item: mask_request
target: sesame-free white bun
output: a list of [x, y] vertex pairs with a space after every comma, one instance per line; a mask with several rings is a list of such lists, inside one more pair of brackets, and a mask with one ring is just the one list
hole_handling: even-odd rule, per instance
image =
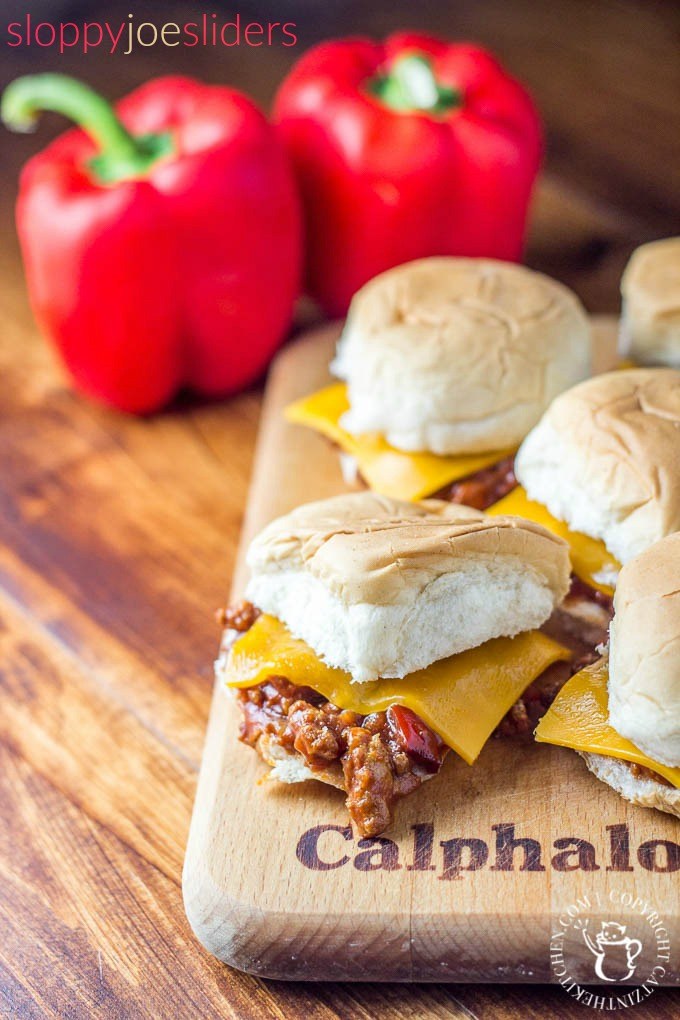
[[662, 540], [624, 566], [620, 574], [614, 600], [614, 616], [610, 629], [609, 680], [609, 708], [611, 725], [652, 759], [673, 767], [680, 767], [680, 532]]
[[680, 817], [680, 790], [649, 777], [635, 776], [626, 762], [611, 757], [585, 752], [579, 752], [591, 772], [601, 781], [612, 787], [618, 794], [634, 804], [666, 812]]
[[504, 450], [517, 446], [557, 394], [591, 374], [591, 337], [589, 321], [580, 302], [569, 289], [548, 277], [512, 263], [472, 258], [428, 258], [396, 267], [376, 277], [355, 294], [331, 370], [347, 383], [350, 409], [342, 418], [342, 426], [352, 433], [380, 432], [392, 446], [405, 451], [427, 451], [440, 455]]
[[533, 522], [506, 516], [489, 517], [478, 511], [440, 500], [428, 500], [415, 504], [384, 498], [367, 491], [307, 504], [268, 525], [252, 543], [247, 556], [251, 574], [246, 596], [259, 608], [283, 621], [294, 635], [306, 641], [323, 661], [349, 672], [355, 682], [384, 677], [403, 677], [432, 663], [499, 636], [511, 636], [540, 626], [565, 596], [570, 581], [567, 544]]
[[640, 364], [663, 365], [680, 368], [680, 237], [672, 237], [642, 245], [633, 254], [624, 272], [621, 283], [622, 303], [622, 317], [621, 334], [622, 352]]
[[558, 397], [522, 444], [515, 460], [515, 473], [531, 499], [543, 504], [554, 516], [567, 523], [571, 529], [603, 540], [610, 552], [623, 564], [657, 541], [680, 528], [680, 371], [659, 368], [622, 370], [594, 377]]

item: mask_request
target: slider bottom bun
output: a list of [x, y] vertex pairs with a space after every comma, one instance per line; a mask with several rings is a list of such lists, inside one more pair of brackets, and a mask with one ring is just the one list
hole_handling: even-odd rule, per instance
[[601, 781], [613, 788], [620, 796], [634, 804], [644, 807], [652, 808], [680, 817], [680, 790], [665, 783], [661, 778], [656, 779], [645, 769], [641, 776], [634, 773], [631, 763], [618, 759], [588, 752], [578, 752], [584, 760], [589, 770]]
[[337, 789], [345, 790], [345, 785], [342, 768], [338, 763], [331, 765], [326, 768], [313, 771], [309, 768], [301, 754], [284, 748], [274, 735], [265, 733], [258, 738], [255, 748], [265, 763], [269, 765], [271, 769], [266, 778], [290, 785], [311, 780], [318, 780]]
[[[290, 785], [312, 780], [316, 780], [346, 792], [346, 787], [342, 767], [337, 763], [326, 768], [312, 771], [305, 762], [303, 756], [297, 752], [292, 752], [283, 747], [273, 734], [263, 734], [258, 740], [255, 748], [262, 759], [271, 768], [266, 778]], [[422, 782], [434, 778], [434, 774], [423, 774], [420, 778]]]

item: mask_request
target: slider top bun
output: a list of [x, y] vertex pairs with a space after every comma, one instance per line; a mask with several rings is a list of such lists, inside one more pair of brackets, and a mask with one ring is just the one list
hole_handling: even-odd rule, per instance
[[246, 594], [259, 608], [283, 621], [295, 636], [304, 639], [325, 662], [349, 672], [356, 681], [402, 676], [498, 636], [512, 636], [541, 625], [567, 593], [570, 571], [567, 545], [535, 523], [512, 517], [490, 517], [473, 509], [435, 499], [413, 505], [362, 491], [304, 505], [271, 523], [252, 543], [247, 557], [252, 574]]
[[624, 351], [641, 364], [663, 364], [680, 369], [680, 237], [672, 237], [643, 245], [634, 252], [624, 272], [621, 283], [621, 291], [623, 300], [622, 333]]
[[343, 416], [342, 425], [351, 433], [380, 432], [392, 446], [405, 451], [428, 451], [440, 455], [502, 450], [517, 446], [557, 394], [591, 374], [591, 339], [589, 321], [577, 297], [560, 283], [520, 266], [487, 259], [429, 258], [399, 266], [376, 277], [362, 288], [353, 299], [331, 371], [347, 382], [350, 411]]
[[680, 532], [667, 537], [624, 566], [620, 574], [614, 601], [615, 614], [610, 631], [609, 680], [609, 708], [611, 725], [651, 758], [670, 766], [680, 767]]
[[680, 529], [680, 372], [670, 369], [634, 369], [608, 373], [586, 381], [558, 397], [522, 445], [515, 460], [515, 473], [531, 499], [541, 502], [556, 517], [566, 522], [572, 529], [603, 540], [610, 552], [624, 563], [661, 538]]

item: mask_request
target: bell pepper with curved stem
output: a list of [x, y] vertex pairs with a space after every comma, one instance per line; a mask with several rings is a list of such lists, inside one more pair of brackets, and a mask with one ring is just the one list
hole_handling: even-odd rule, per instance
[[389, 37], [384, 44], [358, 38], [323, 43], [305, 54], [284, 81], [276, 97], [274, 113], [298, 176], [306, 220], [308, 289], [330, 314], [343, 315], [353, 294], [372, 277], [392, 266], [430, 255], [484, 256], [517, 261], [522, 253], [528, 204], [541, 159], [542, 142], [539, 116], [529, 95], [486, 50], [469, 44], [452, 44], [424, 34], [402, 33]]
[[65, 114], [79, 124], [30, 160], [22, 171], [17, 208], [17, 222], [30, 297], [38, 320], [56, 344], [78, 387], [93, 397], [127, 412], [146, 413], [162, 407], [183, 387], [211, 397], [236, 392], [259, 376], [287, 332], [298, 292], [301, 261], [301, 226], [298, 200], [289, 162], [274, 130], [250, 100], [234, 90], [179, 77], [155, 79], [129, 95], [115, 109], [85, 85], [60, 74], [44, 74], [17, 79], [4, 90], [1, 113], [7, 126], [21, 131], [31, 127], [42, 109]]

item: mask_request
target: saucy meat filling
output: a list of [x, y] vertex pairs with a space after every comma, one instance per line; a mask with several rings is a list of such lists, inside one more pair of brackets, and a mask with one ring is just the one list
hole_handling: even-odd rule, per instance
[[480, 471], [447, 485], [433, 494], [431, 498], [435, 498], [466, 505], [479, 510], [485, 510], [505, 496], [517, 486], [517, 480], [514, 473], [514, 456], [509, 456]]
[[[495, 732], [496, 736], [518, 736], [532, 734], [542, 716], [547, 712], [558, 693], [570, 677], [600, 658], [599, 647], [607, 644], [609, 623], [613, 614], [613, 605], [610, 597], [591, 588], [573, 574], [569, 592], [563, 605], [572, 611], [558, 607], [540, 630], [571, 651], [570, 660], [554, 663], [532, 682], [506, 715]], [[586, 617], [576, 613], [579, 604], [589, 610]]]
[[424, 780], [438, 771], [449, 748], [409, 709], [397, 706], [365, 716], [333, 705], [312, 689], [297, 686], [284, 677], [272, 676], [259, 686], [238, 690], [237, 697], [243, 714], [239, 738], [254, 748], [263, 734], [273, 735], [284, 750], [298, 752], [312, 772], [339, 766], [342, 772], [349, 814], [358, 833], [363, 836], [377, 835], [392, 823], [394, 802], [414, 791]]
[[[439, 771], [449, 748], [414, 712], [404, 706], [392, 706], [386, 711], [363, 715], [337, 707], [311, 688], [297, 685], [287, 677], [272, 675], [259, 685], [235, 691], [242, 714], [240, 740], [256, 748], [261, 737], [269, 734], [285, 751], [298, 753], [312, 772], [336, 770], [347, 794], [347, 807], [355, 829], [361, 836], [377, 836], [391, 824], [395, 803]], [[554, 663], [528, 687], [497, 728], [496, 735], [513, 736], [531, 733], [569, 676], [597, 658], [596, 646], [606, 640], [607, 612], [602, 615], [603, 626], [585, 627], [566, 612], [557, 610], [542, 629], [572, 651], [571, 661]], [[228, 644], [251, 627], [261, 612], [245, 600], [219, 612], [218, 621], [225, 630]], [[578, 598], [586, 596], [577, 588]]]

